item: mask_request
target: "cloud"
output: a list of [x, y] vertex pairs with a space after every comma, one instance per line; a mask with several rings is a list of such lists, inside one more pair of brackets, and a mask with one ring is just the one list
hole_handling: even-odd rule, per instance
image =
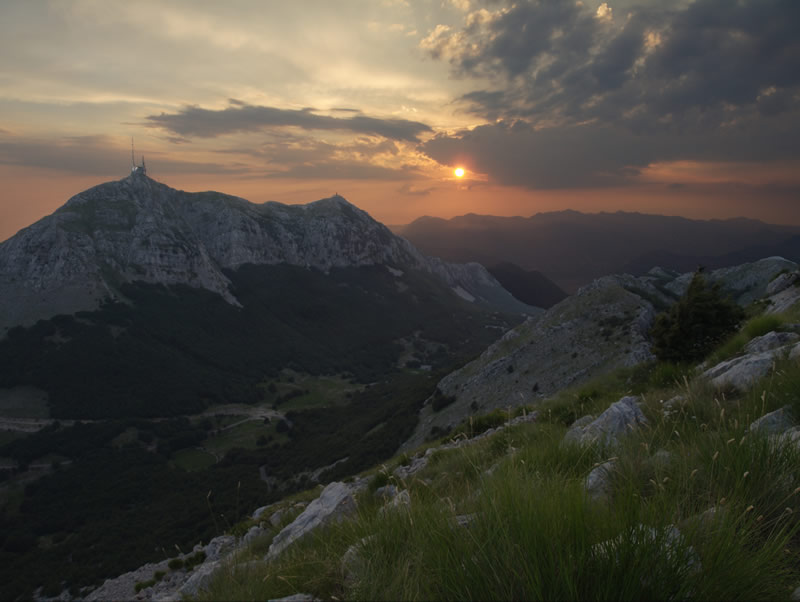
[[[785, 102], [769, 107], [773, 110], [797, 110], [800, 90], [800, 45], [796, 33], [800, 28], [800, 4], [791, 0], [701, 0], [671, 9], [642, 5], [618, 19], [605, 2], [594, 12], [583, 3], [541, 0], [515, 3], [490, 13], [485, 9], [469, 14], [460, 30], [439, 24], [420, 45], [433, 57], [449, 59], [454, 73], [462, 77], [491, 78], [492, 89], [475, 91], [462, 97], [474, 110], [540, 120], [564, 119], [578, 121], [595, 118], [625, 122], [634, 109], [654, 117], [687, 118], [687, 126], [698, 118], [691, 112], [750, 110], [765, 90], [774, 89]], [[503, 90], [507, 102], [502, 106], [498, 103], [497, 90]], [[717, 114], [717, 126], [732, 116]]]
[[151, 126], [161, 128], [183, 137], [198, 137], [205, 138], [264, 129], [293, 127], [305, 130], [329, 130], [346, 131], [360, 134], [381, 136], [391, 140], [416, 142], [421, 134], [433, 131], [429, 126], [420, 122], [401, 119], [382, 119], [359, 114], [348, 117], [335, 117], [317, 114], [312, 108], [296, 109], [282, 109], [271, 107], [250, 105], [237, 101], [220, 110], [206, 109], [195, 106], [188, 106], [175, 113], [162, 113], [158, 115], [151, 115], [146, 118]]
[[687, 4], [642, 3], [625, 13], [604, 3], [592, 8], [587, 3], [550, 0], [532, 0], [510, 3], [486, 2], [486, 7], [467, 14], [461, 27], [437, 25], [419, 45], [431, 58], [448, 61], [454, 77], [476, 82], [476, 88], [458, 99], [466, 111], [495, 123], [450, 134], [440, 134], [420, 145], [421, 151], [440, 162], [472, 161], [477, 171], [487, 174], [492, 181], [536, 188], [603, 185], [627, 182], [650, 162], [681, 159], [762, 161], [800, 158], [800, 40], [800, 3], [793, 0], [696, 0]]
[[422, 188], [415, 186], [412, 184], [404, 184], [398, 188], [397, 191], [399, 193], [406, 196], [411, 196], [422, 197], [430, 195], [431, 192], [437, 190], [437, 187], [426, 187]]
[[[103, 136], [77, 136], [52, 139], [27, 138], [10, 136], [0, 136], [0, 165], [23, 166], [56, 170], [80, 174], [106, 177], [110, 175], [126, 176], [130, 167], [130, 148], [120, 147], [113, 139]], [[235, 165], [223, 165], [205, 162], [195, 162], [174, 160], [156, 153], [157, 160], [147, 162], [153, 172], [170, 173], [228, 174], [244, 173], [246, 168]]]
[[746, 120], [712, 136], [701, 130], [690, 132], [671, 130], [634, 131], [618, 124], [595, 121], [583, 124], [564, 124], [548, 127], [536, 127], [523, 120], [497, 122], [450, 134], [441, 133], [419, 146], [419, 150], [439, 163], [450, 166], [465, 165], [471, 171], [487, 175], [491, 183], [541, 189], [618, 186], [633, 182], [645, 167], [656, 162], [686, 160], [706, 162], [719, 161], [764, 163], [788, 158], [800, 159], [800, 115], [789, 119], [784, 116]]

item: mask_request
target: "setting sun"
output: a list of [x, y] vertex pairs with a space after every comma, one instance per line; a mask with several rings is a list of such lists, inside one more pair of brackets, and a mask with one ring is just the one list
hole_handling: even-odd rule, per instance
[[459, 167], [460, 168], [456, 168], [454, 171], [455, 176], [459, 178], [463, 177], [465, 173], [465, 171], [463, 168]]

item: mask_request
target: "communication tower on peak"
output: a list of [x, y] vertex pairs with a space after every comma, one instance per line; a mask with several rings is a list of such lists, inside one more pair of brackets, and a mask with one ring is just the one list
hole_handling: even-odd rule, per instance
[[132, 163], [131, 172], [133, 174], [137, 174], [146, 175], [146, 167], [145, 163], [144, 156], [142, 156], [141, 165], [136, 165], [135, 161], [134, 142], [133, 136], [131, 139], [131, 159]]

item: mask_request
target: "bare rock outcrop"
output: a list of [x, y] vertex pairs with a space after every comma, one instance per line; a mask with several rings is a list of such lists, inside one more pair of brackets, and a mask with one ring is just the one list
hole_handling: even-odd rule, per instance
[[574, 423], [565, 435], [563, 443], [580, 445], [584, 446], [598, 443], [603, 446], [612, 447], [619, 443], [620, 438], [637, 428], [647, 424], [647, 420], [638, 405], [638, 397], [632, 396], [627, 396], [614, 403], [595, 419], [587, 423]]
[[276, 535], [267, 553], [268, 560], [276, 557], [293, 542], [317, 528], [335, 521], [340, 521], [355, 512], [356, 506], [352, 488], [343, 482], [333, 482], [325, 487], [318, 498], [311, 502], [299, 516]]

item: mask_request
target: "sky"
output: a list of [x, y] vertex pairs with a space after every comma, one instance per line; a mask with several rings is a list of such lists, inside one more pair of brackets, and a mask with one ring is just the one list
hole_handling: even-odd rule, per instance
[[2, 0], [0, 16], [0, 241], [55, 210], [74, 194], [101, 182], [123, 178], [130, 172], [132, 136], [138, 161], [144, 155], [151, 178], [187, 191], [217, 190], [256, 202], [306, 203], [338, 193], [388, 225], [404, 224], [422, 215], [446, 217], [468, 213], [515, 215], [570, 209], [590, 212], [626, 210], [701, 218], [753, 217], [774, 223], [800, 223], [800, 0], [514, 0], [304, 0], [300, 2], [249, 0]]

